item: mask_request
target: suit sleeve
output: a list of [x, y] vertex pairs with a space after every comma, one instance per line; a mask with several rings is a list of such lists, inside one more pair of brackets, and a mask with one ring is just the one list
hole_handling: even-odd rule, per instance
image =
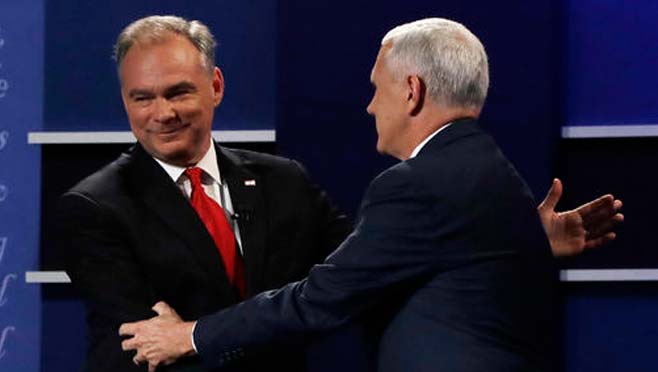
[[156, 314], [149, 309], [156, 300], [153, 291], [141, 273], [139, 266], [130, 247], [129, 230], [124, 226], [119, 218], [87, 195], [76, 192], [69, 192], [60, 199], [60, 222], [64, 238], [68, 246], [67, 271], [73, 283], [81, 293], [87, 307], [91, 342], [90, 354], [88, 359], [89, 367], [95, 371], [146, 371], [145, 366], [137, 367], [132, 362], [132, 354], [121, 350], [118, 328], [121, 323], [150, 318]]
[[435, 210], [436, 202], [434, 193], [427, 193], [414, 180], [408, 167], [402, 163], [377, 177], [370, 186], [362, 205], [361, 216], [355, 230], [325, 262], [314, 266], [306, 279], [273, 291], [266, 292], [236, 306], [200, 319], [195, 328], [194, 337], [198, 352], [208, 366], [221, 366], [241, 357], [251, 349], [262, 347], [269, 343], [289, 341], [306, 333], [330, 330], [340, 326], [386, 299], [391, 290], [403, 288], [410, 291], [440, 268], [440, 256], [436, 254], [441, 236], [450, 232], [448, 222], [443, 230], [444, 215]]

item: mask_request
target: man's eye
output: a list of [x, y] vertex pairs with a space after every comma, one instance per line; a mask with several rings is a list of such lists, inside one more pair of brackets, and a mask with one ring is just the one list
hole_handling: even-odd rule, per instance
[[176, 91], [171, 93], [168, 98], [171, 99], [181, 98], [188, 94], [189, 92], [190, 91], [182, 90], [180, 91]]

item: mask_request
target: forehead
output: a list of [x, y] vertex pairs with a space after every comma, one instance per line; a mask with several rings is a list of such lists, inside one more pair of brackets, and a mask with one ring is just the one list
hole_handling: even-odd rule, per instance
[[371, 72], [371, 81], [373, 81], [378, 77], [382, 75], [384, 68], [386, 64], [386, 56], [392, 46], [392, 42], [388, 42], [383, 45], [380, 48], [377, 55], [376, 60]]
[[190, 41], [183, 37], [172, 35], [172, 36], [162, 40], [143, 42], [137, 42], [129, 49], [124, 58], [119, 69], [119, 73], [123, 83], [137, 81], [162, 79], [171, 76], [180, 76], [201, 73], [205, 71], [203, 66], [201, 53], [196, 48]]

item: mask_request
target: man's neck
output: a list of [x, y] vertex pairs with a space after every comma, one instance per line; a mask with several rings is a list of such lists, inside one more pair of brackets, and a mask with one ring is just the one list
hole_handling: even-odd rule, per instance
[[205, 172], [213, 177], [217, 182], [221, 183], [221, 179], [217, 163], [217, 158], [215, 149], [211, 139], [208, 148], [201, 158], [197, 162], [186, 167], [169, 163], [157, 158], [153, 157], [157, 162], [175, 182], [185, 170], [188, 167], [197, 166], [201, 167]]

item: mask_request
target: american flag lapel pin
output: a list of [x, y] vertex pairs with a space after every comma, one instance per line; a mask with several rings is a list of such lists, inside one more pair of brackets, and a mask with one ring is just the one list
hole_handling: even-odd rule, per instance
[[256, 180], [252, 179], [248, 179], [250, 180], [245, 180], [244, 183], [245, 186], [252, 187], [256, 186]]

